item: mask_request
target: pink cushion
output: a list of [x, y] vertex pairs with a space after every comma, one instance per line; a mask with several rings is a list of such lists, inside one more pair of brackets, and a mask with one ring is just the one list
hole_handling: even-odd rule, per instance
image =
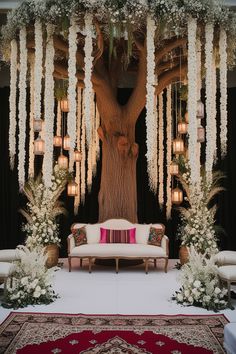
[[128, 243], [133, 244], [131, 243], [136, 243], [135, 234], [136, 236], [136, 228], [134, 228], [127, 230], [113, 230], [102, 228], [100, 228], [100, 243]]

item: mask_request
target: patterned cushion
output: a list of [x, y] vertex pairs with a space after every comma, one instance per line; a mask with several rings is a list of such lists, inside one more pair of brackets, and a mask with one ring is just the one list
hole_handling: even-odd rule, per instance
[[76, 228], [72, 229], [72, 233], [74, 238], [75, 243], [75, 247], [79, 246], [83, 244], [87, 244], [86, 230], [85, 227], [80, 227], [82, 228]]
[[163, 230], [152, 227], [150, 227], [148, 242], [149, 245], [152, 245], [161, 247], [161, 242], [164, 235], [164, 231]]
[[137, 228], [133, 228], [128, 230], [113, 230], [102, 228], [100, 228], [100, 243], [136, 243], [135, 237], [136, 229]]

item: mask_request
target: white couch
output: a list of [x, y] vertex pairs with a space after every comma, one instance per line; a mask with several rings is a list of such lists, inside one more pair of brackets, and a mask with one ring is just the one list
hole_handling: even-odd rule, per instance
[[[122, 219], [111, 219], [99, 224], [73, 224], [71, 228], [75, 229], [85, 226], [87, 239], [87, 243], [76, 247], [73, 235], [71, 233], [68, 237], [68, 253], [69, 273], [71, 270], [71, 262], [72, 258], [79, 258], [82, 266], [82, 260], [86, 258], [89, 260], [89, 272], [91, 273], [92, 262], [96, 259], [115, 259], [116, 263], [116, 273], [118, 273], [119, 265], [119, 259], [143, 259], [145, 263], [145, 270], [148, 274], [148, 264], [149, 260], [153, 260], [156, 267], [156, 259], [165, 259], [165, 264], [164, 268], [167, 273], [168, 258], [169, 254], [169, 239], [165, 234], [162, 239], [161, 247], [150, 245], [148, 243], [149, 230], [151, 226], [162, 229], [164, 231], [165, 228], [163, 224], [133, 224], [126, 220]], [[115, 230], [124, 230], [136, 228], [136, 243], [128, 244], [130, 243], [99, 243], [100, 239], [100, 227]]]

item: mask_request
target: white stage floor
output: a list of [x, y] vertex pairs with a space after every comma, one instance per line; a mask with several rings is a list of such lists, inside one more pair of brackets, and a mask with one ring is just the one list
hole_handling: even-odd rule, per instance
[[[88, 273], [88, 269], [86, 265], [81, 269], [77, 260], [72, 260], [72, 273], [68, 272], [67, 260], [63, 259], [63, 268], [56, 273], [54, 290], [61, 296], [54, 303], [47, 305], [30, 306], [16, 311], [22, 312], [45, 312], [82, 314], [189, 314], [213, 314], [215, 313], [196, 307], [184, 307], [175, 303], [171, 298], [172, 294], [180, 288], [177, 279], [180, 272], [173, 268], [177, 260], [170, 260], [168, 274], [164, 273], [163, 268], [160, 261], [156, 270], [150, 264], [149, 274], [146, 275], [144, 271], [144, 265], [121, 268], [119, 274], [115, 274], [115, 267], [94, 266], [91, 274]], [[236, 309], [221, 311], [223, 312], [230, 322], [236, 322]], [[12, 310], [0, 307], [0, 323], [4, 320]], [[233, 300], [233, 304], [236, 308], [236, 300]]]

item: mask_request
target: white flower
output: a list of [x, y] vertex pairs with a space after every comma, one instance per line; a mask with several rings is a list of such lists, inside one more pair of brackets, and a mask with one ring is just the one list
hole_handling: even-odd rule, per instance
[[221, 289], [217, 287], [216, 287], [214, 291], [214, 293], [218, 295], [219, 294], [221, 293]]

